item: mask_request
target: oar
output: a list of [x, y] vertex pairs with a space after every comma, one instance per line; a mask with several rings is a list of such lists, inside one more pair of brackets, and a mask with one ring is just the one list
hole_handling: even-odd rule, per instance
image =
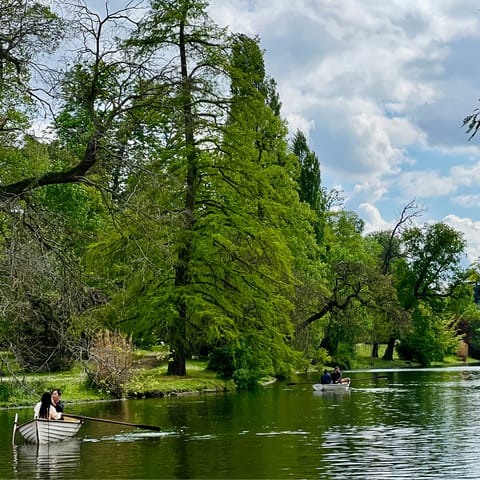
[[374, 379], [372, 380], [381, 379], [386, 379], [389, 377], [385, 375], [381, 376], [365, 377], [355, 378], [354, 380], [365, 380]]
[[124, 422], [119, 421], [93, 417], [78, 415], [67, 413], [64, 417], [69, 417], [77, 419], [94, 421], [107, 423], [123, 425], [128, 426], [145, 429], [157, 431], [161, 431], [161, 428], [157, 426], [151, 425], [140, 424]]
[[[375, 376], [373, 377], [369, 377], [353, 378], [352, 380], [356, 381], [359, 380], [367, 380], [371, 379], [375, 380], [378, 379], [382, 379], [389, 378], [386, 376]], [[310, 384], [308, 385], [314, 384], [321, 383], [318, 381], [316, 382], [290, 382], [285, 384], [289, 386], [293, 385]]]
[[320, 382], [316, 381], [318, 382], [289, 382], [285, 384], [288, 386], [297, 385], [308, 384], [308, 385], [320, 383]]

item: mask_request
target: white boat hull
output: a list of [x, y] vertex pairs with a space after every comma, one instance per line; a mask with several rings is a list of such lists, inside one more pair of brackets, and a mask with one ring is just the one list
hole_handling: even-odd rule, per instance
[[38, 444], [45, 444], [62, 441], [62, 440], [73, 437], [79, 430], [82, 424], [81, 420], [56, 420], [35, 419], [20, 425], [15, 429], [22, 435], [26, 442]]
[[321, 384], [322, 383], [317, 384], [313, 384], [313, 389], [317, 391], [344, 391], [349, 389], [350, 387], [350, 380], [348, 379], [349, 380], [341, 383]]

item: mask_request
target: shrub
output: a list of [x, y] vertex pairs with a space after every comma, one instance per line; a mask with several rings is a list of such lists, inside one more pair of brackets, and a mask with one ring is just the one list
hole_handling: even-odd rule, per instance
[[273, 371], [273, 367], [270, 362], [266, 353], [252, 347], [251, 343], [252, 337], [242, 337], [231, 344], [218, 348], [213, 351], [207, 369], [217, 372], [218, 376], [223, 379], [233, 379], [238, 388], [247, 388], [257, 386], [260, 379]]
[[132, 377], [133, 355], [133, 346], [131, 338], [117, 331], [102, 330], [97, 335], [92, 346], [89, 351], [88, 359], [86, 363], [86, 370], [89, 381], [92, 386], [99, 389], [112, 396], [120, 398], [123, 394], [124, 386]]
[[338, 345], [336, 353], [332, 356], [331, 360], [331, 364], [340, 366], [343, 369], [350, 369], [352, 360], [356, 354], [355, 350], [355, 346], [341, 341]]

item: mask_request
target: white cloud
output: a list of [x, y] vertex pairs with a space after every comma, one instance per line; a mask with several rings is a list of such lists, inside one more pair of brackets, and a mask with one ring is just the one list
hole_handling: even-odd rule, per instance
[[475, 222], [468, 218], [461, 218], [455, 215], [449, 215], [445, 217], [444, 221], [453, 228], [458, 231], [463, 232], [467, 245], [466, 251], [468, 260], [471, 263], [480, 258], [480, 221]]
[[445, 145], [439, 144], [426, 146], [424, 151], [429, 151], [444, 156], [458, 157], [462, 157], [469, 162], [479, 161], [478, 160], [480, 157], [480, 147], [472, 143], [467, 144], [455, 145]]
[[[449, 69], [451, 60], [459, 61], [463, 38], [473, 43], [480, 35], [478, 6], [474, 0], [450, 0], [439, 2], [435, 0], [374, 0], [367, 2], [356, 0], [255, 0], [213, 0], [211, 8], [212, 15], [221, 23], [251, 34], [259, 34], [265, 48], [268, 71], [276, 78], [284, 107], [283, 112], [292, 128], [307, 129], [315, 150], [321, 150], [322, 172], [332, 175], [333, 180], [357, 184], [374, 177], [378, 180], [399, 172], [414, 161], [406, 152], [410, 145], [425, 151], [442, 147], [445, 151], [469, 147], [445, 143], [447, 130], [454, 131], [461, 142], [466, 139], [460, 134], [461, 108], [456, 119], [451, 116], [451, 107], [459, 96], [458, 87], [473, 92], [477, 86], [467, 87], [475, 80], [465, 77], [450, 83], [446, 80], [457, 74]], [[455, 190], [447, 174], [419, 172], [417, 182], [412, 173], [400, 179], [402, 189], [406, 187], [411, 197], [414, 189], [405, 184], [405, 180], [416, 187], [422, 187], [420, 194], [426, 196], [450, 194]], [[444, 129], [440, 135], [435, 133], [441, 117]]]
[[286, 118], [290, 134], [293, 135], [299, 130], [305, 135], [308, 141], [310, 140], [310, 134], [311, 130], [315, 127], [313, 120], [309, 120], [303, 116], [295, 113], [290, 114]]
[[480, 185], [480, 163], [476, 163], [475, 165], [466, 166], [462, 165], [453, 167], [451, 170], [452, 179], [453, 178], [457, 184], [465, 186], [476, 185]]
[[368, 234], [369, 233], [382, 230], [387, 230], [393, 227], [391, 224], [383, 219], [379, 210], [372, 204], [363, 203], [359, 205], [358, 209], [362, 219], [365, 221], [364, 233]]
[[434, 171], [416, 171], [412, 172], [406, 172], [401, 174], [398, 179], [399, 188], [406, 198], [425, 198], [440, 197], [449, 195], [456, 191], [457, 186], [449, 176], [442, 176]]
[[388, 183], [380, 180], [374, 177], [369, 180], [355, 185], [352, 191], [348, 195], [346, 200], [347, 204], [374, 204], [381, 200], [388, 191], [389, 189]]
[[455, 197], [453, 197], [452, 201], [459, 205], [463, 206], [464, 207], [473, 207], [477, 208], [480, 207], [480, 194], [475, 194], [471, 195], [459, 195]]

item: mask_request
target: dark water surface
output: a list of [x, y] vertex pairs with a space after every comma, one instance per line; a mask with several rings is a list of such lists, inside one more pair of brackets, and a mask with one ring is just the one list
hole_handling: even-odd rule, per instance
[[[480, 479], [480, 366], [454, 368], [349, 372], [353, 387], [346, 393], [314, 392], [311, 385], [288, 386], [284, 383], [277, 383], [258, 391], [104, 403], [68, 405], [68, 390], [64, 395], [69, 413], [161, 426], [162, 433], [88, 421], [73, 440], [44, 446], [26, 445], [11, 446], [12, 426], [15, 413], [19, 414], [21, 423], [31, 418], [31, 409], [0, 410], [0, 479], [7, 479], [240, 479], [368, 479]], [[379, 375], [386, 375], [388, 379], [374, 379]]]

